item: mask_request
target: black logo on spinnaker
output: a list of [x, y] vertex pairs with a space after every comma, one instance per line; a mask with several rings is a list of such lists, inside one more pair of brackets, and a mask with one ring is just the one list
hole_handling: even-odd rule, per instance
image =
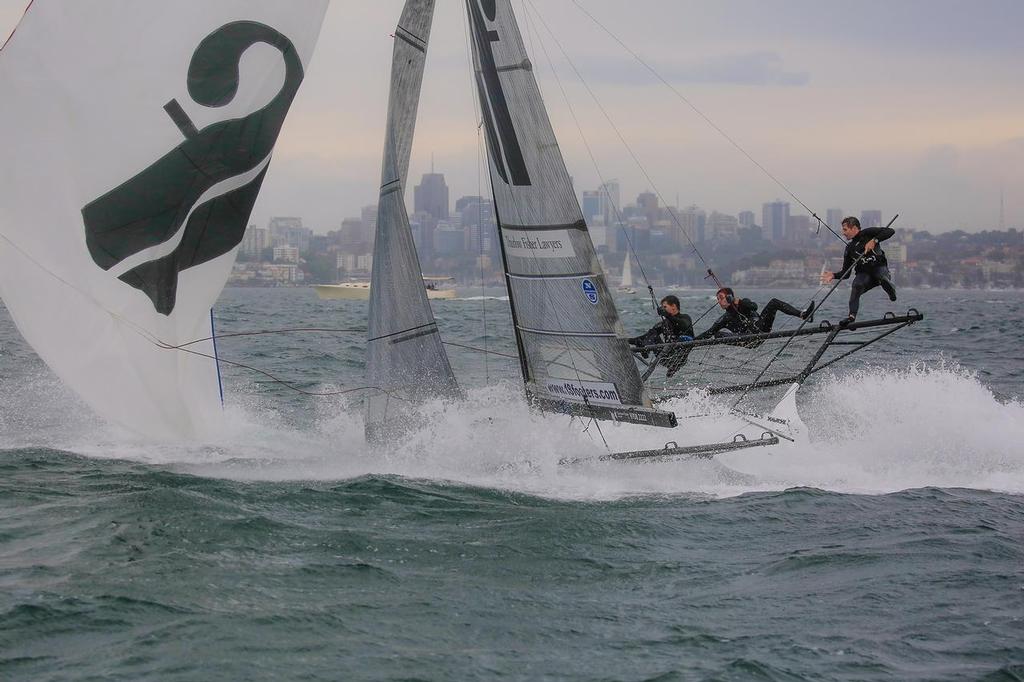
[[285, 83], [273, 99], [264, 107], [244, 117], [217, 122], [199, 131], [174, 99], [164, 107], [186, 140], [134, 177], [82, 208], [88, 250], [96, 264], [107, 271], [133, 254], [170, 240], [185, 222], [180, 242], [171, 254], [130, 269], [118, 278], [149, 296], [158, 312], [168, 316], [175, 307], [179, 272], [221, 256], [240, 244], [267, 167], [245, 184], [192, 208], [202, 195], [217, 184], [254, 170], [270, 155], [289, 107], [304, 76], [301, 61], [291, 41], [273, 28], [250, 20], [225, 24], [202, 40], [193, 55], [188, 69], [187, 90], [195, 102], [206, 107], [221, 107], [233, 101], [239, 86], [239, 59], [248, 48], [261, 41], [281, 51], [285, 65]]

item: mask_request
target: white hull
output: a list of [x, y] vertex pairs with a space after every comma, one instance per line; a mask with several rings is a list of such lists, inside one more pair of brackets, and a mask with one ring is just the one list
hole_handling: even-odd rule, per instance
[[[370, 290], [370, 284], [366, 282], [347, 283], [326, 285], [313, 285], [318, 297], [324, 300], [369, 300]], [[456, 298], [456, 291], [452, 289], [426, 289], [428, 299], [448, 300]]]

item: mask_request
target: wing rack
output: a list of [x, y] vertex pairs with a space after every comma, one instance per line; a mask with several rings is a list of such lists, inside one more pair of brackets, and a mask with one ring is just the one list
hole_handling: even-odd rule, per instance
[[[640, 351], [635, 351], [639, 363], [644, 366], [642, 377], [646, 384], [659, 366], [668, 367], [669, 377], [677, 372], [685, 372], [689, 356], [700, 349], [728, 346], [755, 349], [773, 339], [785, 340], [797, 337], [823, 336], [822, 341], [806, 363], [780, 374], [752, 382], [734, 381], [716, 385], [704, 381], [704, 388], [712, 395], [752, 390], [804, 382], [808, 377], [846, 358], [856, 352], [912, 324], [924, 320], [924, 315], [912, 308], [903, 315], [888, 313], [879, 319], [856, 322], [844, 328], [823, 321], [819, 326], [757, 334], [732, 335], [711, 339], [651, 345], [642, 350], [655, 352], [652, 359], [644, 358]], [[849, 347], [833, 357], [824, 360], [825, 352], [836, 347]], [[669, 386], [651, 387], [669, 393], [683, 389]], [[843, 341], [842, 336], [859, 331], [868, 332]], [[747, 366], [754, 364], [749, 360]]]

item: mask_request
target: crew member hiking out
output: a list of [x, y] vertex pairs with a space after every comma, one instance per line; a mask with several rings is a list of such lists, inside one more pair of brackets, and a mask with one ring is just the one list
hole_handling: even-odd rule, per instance
[[878, 286], [882, 287], [894, 303], [897, 299], [896, 290], [891, 281], [885, 254], [877, 244], [894, 236], [895, 231], [888, 227], [873, 227], [862, 229], [858, 218], [850, 216], [842, 220], [842, 235], [849, 240], [845, 250], [843, 265], [838, 272], [827, 272], [822, 275], [822, 283], [828, 283], [838, 278], [850, 278], [851, 268], [856, 272], [851, 288], [848, 317], [840, 322], [840, 327], [846, 327], [854, 322], [859, 311], [860, 297], [866, 292]]
[[805, 320], [813, 320], [814, 305], [813, 301], [802, 311], [789, 303], [773, 298], [765, 306], [762, 312], [758, 314], [758, 304], [748, 299], [737, 299], [732, 289], [724, 286], [717, 293], [718, 305], [725, 311], [710, 328], [696, 338], [703, 339], [730, 334], [758, 334], [772, 331], [776, 316], [779, 312]]
[[653, 351], [661, 364], [667, 368], [667, 376], [671, 377], [685, 362], [690, 349], [654, 348], [649, 350], [647, 346], [693, 340], [694, 335], [691, 317], [680, 312], [680, 300], [674, 295], [668, 295], [661, 300], [657, 312], [663, 319], [644, 334], [629, 339], [629, 344], [639, 351], [640, 357], [647, 358], [649, 352]]

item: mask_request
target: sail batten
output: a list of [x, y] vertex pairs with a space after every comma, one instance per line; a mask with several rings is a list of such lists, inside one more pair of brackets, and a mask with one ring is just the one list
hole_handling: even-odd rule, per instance
[[509, 0], [466, 0], [477, 88], [486, 139], [488, 163], [510, 303], [527, 395], [539, 409], [662, 426], [675, 422], [668, 413], [653, 411], [632, 356], [545, 108]]
[[374, 245], [368, 321], [367, 381], [380, 392], [368, 399], [365, 428], [368, 439], [378, 441], [402, 429], [404, 419], [400, 416], [409, 404], [437, 397], [452, 398], [459, 396], [460, 391], [449, 362], [429, 304], [404, 200], [404, 194], [425, 61], [434, 8], [434, 0], [407, 0], [395, 33], [387, 124], [381, 175], [381, 186]]

